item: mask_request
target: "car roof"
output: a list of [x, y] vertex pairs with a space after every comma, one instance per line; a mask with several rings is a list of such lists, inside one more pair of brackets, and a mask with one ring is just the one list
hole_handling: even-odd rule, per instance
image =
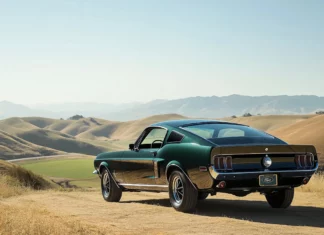
[[193, 125], [204, 124], [228, 124], [237, 125], [242, 125], [240, 124], [223, 121], [217, 120], [195, 119], [185, 119], [183, 120], [170, 120], [153, 124], [151, 125], [152, 127], [157, 126], [169, 126], [177, 128], [180, 127]]

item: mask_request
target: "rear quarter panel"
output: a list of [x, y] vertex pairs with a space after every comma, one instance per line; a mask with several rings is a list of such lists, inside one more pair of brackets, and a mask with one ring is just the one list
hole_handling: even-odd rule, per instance
[[207, 168], [210, 163], [211, 146], [202, 146], [198, 144], [192, 143], [171, 143], [164, 146], [158, 153], [158, 158], [164, 159], [160, 166], [161, 172], [160, 183], [166, 183], [166, 171], [167, 167], [171, 164], [175, 164], [180, 166], [187, 174], [190, 178], [193, 183], [200, 189], [204, 189], [211, 188], [213, 184], [213, 180], [208, 171], [200, 171], [198, 167], [203, 166]]

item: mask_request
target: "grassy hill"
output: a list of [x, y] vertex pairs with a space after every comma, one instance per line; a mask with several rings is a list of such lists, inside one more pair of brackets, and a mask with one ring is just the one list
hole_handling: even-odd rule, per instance
[[145, 128], [154, 123], [155, 123], [167, 120], [184, 119], [188, 118], [177, 114], [167, 114], [165, 115], [157, 115], [133, 121], [125, 122], [117, 122], [111, 123], [94, 128], [87, 131], [83, 133], [78, 135], [79, 138], [92, 139], [103, 137], [105, 138], [119, 140], [132, 140], [136, 139], [143, 130]]
[[306, 120], [315, 116], [316, 115], [270, 115], [268, 116], [256, 116], [246, 117], [228, 118], [224, 119], [231, 122], [233, 122], [248, 125], [258, 129], [266, 131], [270, 131], [296, 123]]
[[63, 151], [68, 152], [91, 154], [95, 155], [108, 149], [99, 146], [75, 139], [75, 137], [59, 132], [42, 129], [36, 129], [28, 131], [17, 134], [17, 136], [29, 142], [34, 143], [41, 146], [44, 146]]
[[[177, 114], [166, 114], [164, 115], [157, 115], [137, 120], [125, 122], [119, 122], [93, 118], [84, 118], [77, 120], [62, 120], [36, 117], [22, 118], [12, 118], [0, 121], [0, 129], [7, 133], [2, 132], [1, 150], [9, 158], [23, 155], [38, 156], [51, 148], [54, 155], [56, 150], [67, 152], [81, 153], [94, 155], [100, 152], [105, 151], [127, 149], [128, 144], [133, 142], [139, 135], [144, 128], [154, 123], [167, 120], [180, 119], [188, 118]], [[324, 144], [321, 140], [324, 138], [323, 121], [324, 116], [318, 115], [271, 115], [269, 116], [254, 116], [248, 117], [226, 118], [224, 120], [248, 125], [263, 130], [281, 138], [289, 143], [296, 144], [314, 144], [320, 153], [324, 152]]]
[[26, 191], [28, 188], [33, 189], [38, 189], [36, 190], [55, 188], [56, 186], [55, 184], [32, 172], [15, 164], [0, 160], [0, 198], [4, 198], [20, 194]]
[[63, 152], [53, 149], [47, 147], [39, 146], [37, 145], [24, 140], [16, 136], [11, 135], [3, 131], [0, 131], [0, 159], [5, 159], [5, 160], [9, 159], [22, 158], [31, 157], [44, 156], [62, 154]]
[[289, 143], [294, 144], [306, 144], [315, 145], [318, 152], [323, 156], [324, 152], [324, 115], [318, 115], [308, 119], [289, 125], [283, 127], [272, 131], [270, 133], [281, 138]]

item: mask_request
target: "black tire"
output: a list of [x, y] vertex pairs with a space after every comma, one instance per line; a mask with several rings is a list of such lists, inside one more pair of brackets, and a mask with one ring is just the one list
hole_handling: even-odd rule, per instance
[[196, 206], [198, 198], [198, 193], [191, 183], [183, 173], [179, 171], [173, 171], [170, 176], [169, 179], [169, 196], [171, 204], [177, 211], [184, 212], [191, 212], [195, 211]]
[[209, 195], [209, 193], [207, 193], [199, 192], [198, 195], [198, 200], [205, 200]]
[[115, 182], [112, 178], [110, 174], [106, 168], [102, 170], [101, 175], [101, 185], [102, 193], [104, 200], [108, 201], [109, 202], [119, 202], [122, 196], [122, 190], [119, 188], [118, 187]]
[[272, 208], [288, 208], [291, 204], [293, 200], [294, 196], [294, 188], [290, 189], [288, 189], [282, 190], [278, 192], [270, 194], [266, 194], [266, 199], [269, 204]]

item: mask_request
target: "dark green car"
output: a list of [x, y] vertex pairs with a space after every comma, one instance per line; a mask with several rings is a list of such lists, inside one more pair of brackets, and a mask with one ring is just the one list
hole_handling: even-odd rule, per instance
[[170, 202], [177, 211], [189, 212], [194, 210], [198, 200], [206, 199], [209, 195], [214, 195], [218, 192], [229, 193], [238, 196], [245, 196], [253, 192], [259, 192], [264, 194], [269, 204], [274, 208], [287, 208], [292, 202], [294, 195], [294, 188], [307, 183], [318, 168], [318, 158], [314, 146], [298, 145], [290, 145], [275, 137], [263, 132], [244, 125], [219, 121], [201, 120], [176, 120], [157, 123], [146, 128], [134, 144], [129, 144], [129, 150], [116, 152], [103, 153], [97, 156], [94, 162], [95, 172], [100, 175], [102, 192], [104, 199], [111, 202], [118, 202], [121, 198], [123, 191], [140, 191], [169, 192]]

